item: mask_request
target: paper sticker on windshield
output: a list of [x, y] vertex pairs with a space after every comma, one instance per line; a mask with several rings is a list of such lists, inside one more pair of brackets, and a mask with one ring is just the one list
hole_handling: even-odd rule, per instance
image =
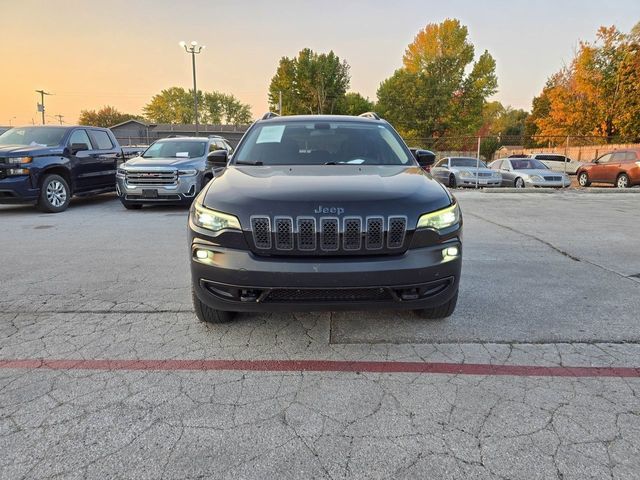
[[281, 140], [286, 125], [276, 125], [274, 126], [264, 126], [261, 130], [256, 143], [279, 143]]
[[175, 156], [178, 158], [189, 158], [189, 152], [177, 152]]

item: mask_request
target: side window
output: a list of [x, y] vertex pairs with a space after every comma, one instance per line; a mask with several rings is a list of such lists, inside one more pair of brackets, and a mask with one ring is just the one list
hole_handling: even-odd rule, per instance
[[612, 161], [614, 163], [621, 163], [625, 161], [626, 156], [626, 152], [618, 152], [613, 154]]
[[503, 170], [510, 170], [511, 166], [510, 161], [508, 160], [503, 160], [502, 164], [500, 168]]
[[610, 162], [612, 158], [612, 154], [605, 154], [598, 159], [598, 163], [602, 164], [604, 163], [608, 163]]
[[448, 159], [446, 158], [444, 158], [440, 160], [433, 166], [436, 167], [441, 167], [446, 166]]
[[75, 130], [72, 134], [69, 141], [69, 145], [76, 144], [86, 144], [89, 149], [93, 149], [92, 144], [87, 134], [86, 130], [83, 129], [79, 130]]
[[91, 133], [96, 143], [96, 148], [99, 150], [108, 150], [114, 148], [114, 146], [108, 134], [104, 131], [92, 130]]
[[502, 161], [501, 160], [497, 160], [495, 161], [494, 161], [489, 164], [489, 168], [494, 170], [498, 170], [500, 166]]
[[218, 149], [227, 150], [227, 148], [224, 142], [222, 141], [217, 141], [215, 142], [218, 148]]
[[627, 152], [626, 155], [626, 161], [630, 162], [634, 162], [638, 160], [638, 156], [637, 156], [636, 152]]
[[209, 152], [214, 152], [212, 151], [218, 150], [218, 148], [215, 142], [212, 141], [209, 146]]

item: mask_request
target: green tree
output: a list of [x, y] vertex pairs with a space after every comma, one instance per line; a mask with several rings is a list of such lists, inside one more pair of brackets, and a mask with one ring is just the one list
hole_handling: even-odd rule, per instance
[[335, 113], [345, 115], [359, 115], [363, 113], [373, 111], [375, 108], [374, 103], [357, 92], [350, 92], [337, 102]]
[[403, 60], [404, 66], [383, 82], [378, 89], [378, 110], [407, 136], [423, 137], [476, 134], [483, 124], [483, 109], [487, 98], [497, 92], [497, 79], [495, 73], [495, 61], [486, 50], [474, 63], [474, 46], [469, 42], [467, 28], [454, 19], [448, 19], [439, 24], [429, 24], [417, 34], [413, 42], [407, 47]]
[[334, 113], [338, 104], [344, 97], [350, 82], [349, 66], [347, 62], [342, 60], [331, 51], [327, 54], [319, 54], [307, 48], [299, 52], [298, 56], [292, 59], [285, 57], [281, 57], [276, 73], [270, 83], [268, 98], [271, 110], [277, 111], [280, 93], [282, 94], [283, 114], [313, 114]]
[[141, 117], [136, 115], [121, 112], [114, 107], [106, 105], [98, 110], [82, 110], [78, 122], [81, 125], [95, 126], [107, 128], [113, 126], [131, 119], [141, 119]]
[[[249, 124], [252, 120], [250, 105], [241, 103], [234, 95], [215, 91], [209, 92], [203, 92], [198, 90], [198, 119], [200, 123], [221, 124]], [[180, 87], [172, 87], [161, 91], [159, 94], [153, 96], [151, 100], [144, 108], [145, 116], [154, 122], [161, 123], [190, 124], [194, 122], [193, 90], [186, 90]]]

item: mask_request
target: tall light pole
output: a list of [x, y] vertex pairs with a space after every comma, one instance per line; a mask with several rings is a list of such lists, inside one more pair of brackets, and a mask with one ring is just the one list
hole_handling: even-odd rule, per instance
[[50, 93], [46, 92], [42, 89], [38, 90], [36, 90], [36, 93], [39, 93], [41, 97], [41, 101], [38, 105], [38, 109], [41, 113], [42, 117], [42, 123], [44, 126], [45, 122], [45, 115], [44, 96], [47, 95], [53, 95]]
[[193, 85], [194, 104], [195, 124], [195, 133], [198, 137], [199, 124], [198, 119], [198, 105], [197, 96], [196, 73], [196, 68], [195, 55], [200, 53], [206, 47], [203, 45], [198, 45], [197, 41], [192, 41], [188, 46], [186, 42], [182, 41], [178, 43], [185, 51], [192, 56]]

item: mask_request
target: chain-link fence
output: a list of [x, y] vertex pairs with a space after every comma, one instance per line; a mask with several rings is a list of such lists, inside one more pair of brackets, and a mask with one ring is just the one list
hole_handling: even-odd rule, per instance
[[639, 138], [629, 138], [594, 136], [538, 136], [516, 135], [509, 136], [493, 135], [484, 135], [480, 136], [446, 136], [421, 138], [405, 136], [405, 140], [410, 147], [424, 148], [432, 151], [440, 158], [451, 156], [479, 157], [487, 161], [507, 157], [511, 155], [524, 155], [536, 153], [552, 153], [561, 154], [577, 161], [588, 162], [609, 151], [623, 149], [640, 148]]

